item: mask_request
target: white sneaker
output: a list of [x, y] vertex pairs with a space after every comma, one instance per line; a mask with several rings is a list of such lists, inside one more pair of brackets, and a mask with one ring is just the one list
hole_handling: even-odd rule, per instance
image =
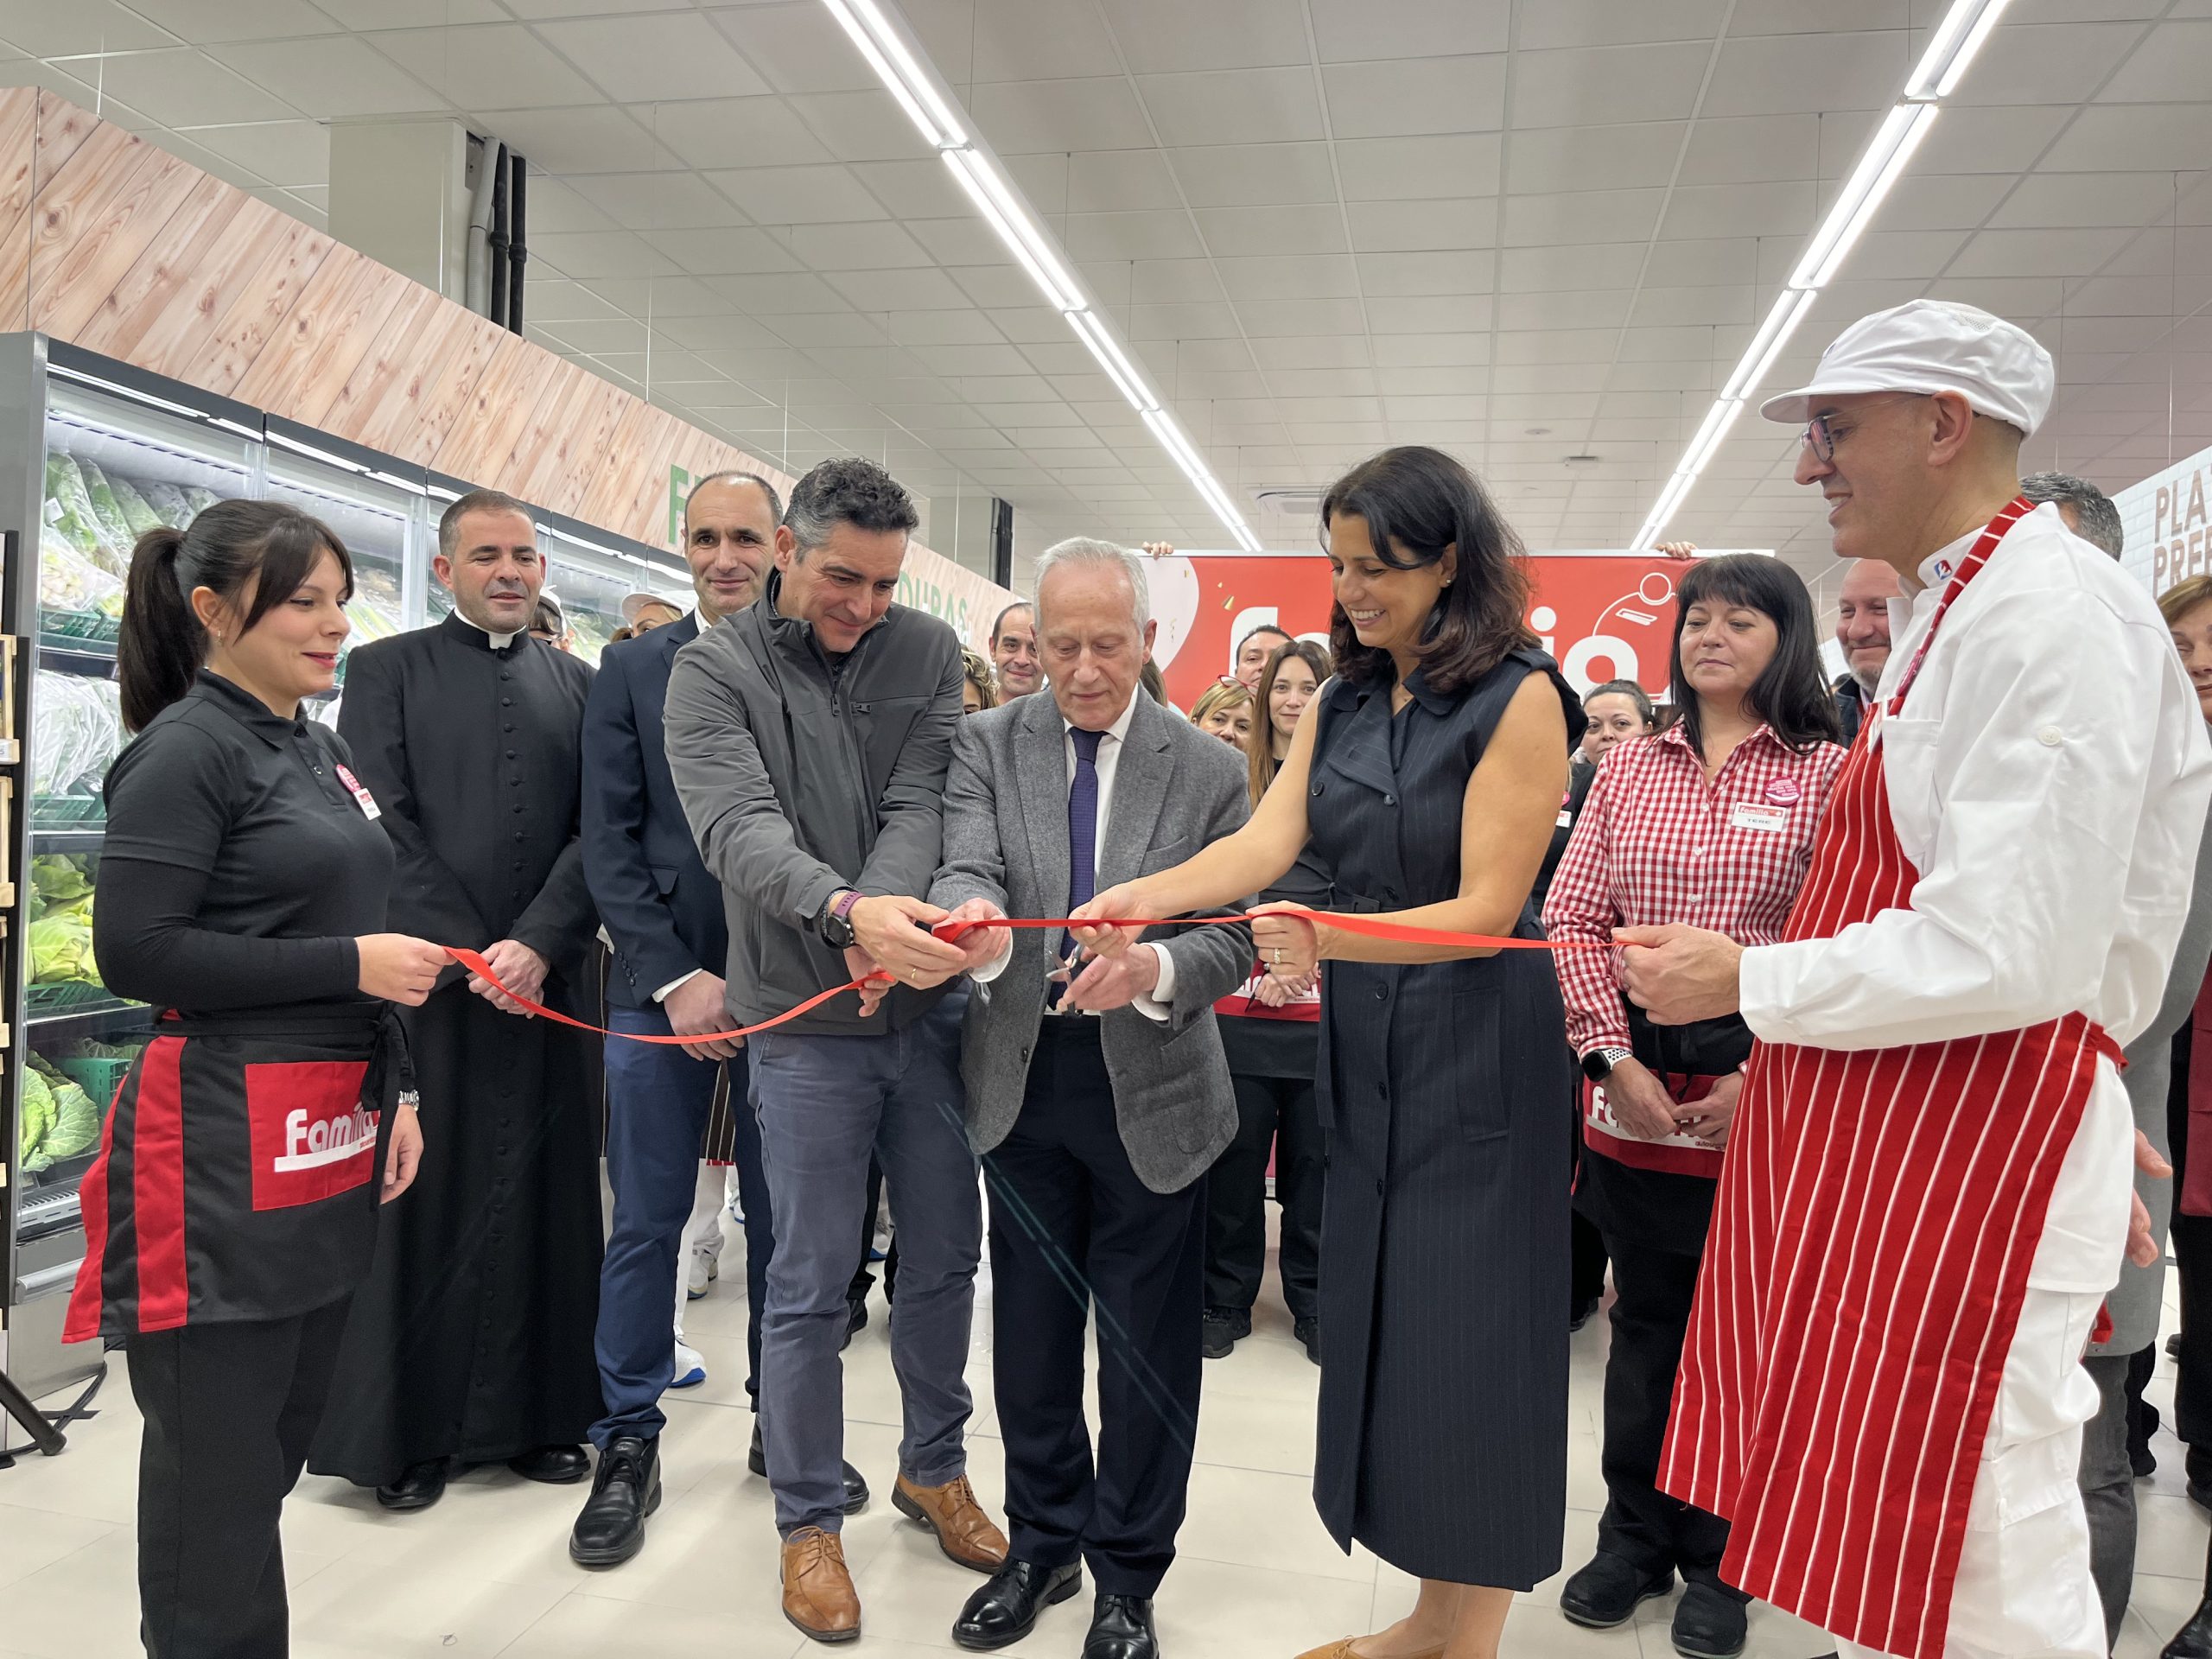
[[702, 1384], [708, 1379], [703, 1357], [679, 1339], [674, 1345], [674, 1375], [671, 1386], [674, 1389], [690, 1389]]
[[688, 1267], [686, 1288], [687, 1300], [701, 1300], [709, 1294], [711, 1285], [719, 1278], [718, 1256], [709, 1251], [701, 1250], [691, 1253]]

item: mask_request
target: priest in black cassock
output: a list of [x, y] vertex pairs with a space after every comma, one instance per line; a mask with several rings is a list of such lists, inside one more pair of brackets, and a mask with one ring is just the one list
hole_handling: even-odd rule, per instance
[[[601, 1409], [593, 1343], [602, 1239], [594, 1090], [601, 1064], [594, 1039], [552, 1022], [529, 1017], [456, 966], [422, 1008], [405, 1012], [426, 1147], [415, 1188], [385, 1212], [370, 1278], [355, 1299], [327, 1410], [308, 1467], [374, 1487], [386, 1509], [415, 1510], [435, 1502], [454, 1465], [503, 1461], [528, 1478], [565, 1484], [589, 1472], [582, 1441]], [[595, 926], [579, 842], [581, 725], [591, 669], [528, 634], [544, 575], [529, 511], [512, 497], [485, 490], [460, 498], [442, 516], [435, 569], [457, 608], [436, 626], [362, 646], [350, 655], [339, 725], [398, 854], [390, 925], [444, 944], [476, 948], [507, 987], [567, 1014], [584, 1014], [586, 951]]]

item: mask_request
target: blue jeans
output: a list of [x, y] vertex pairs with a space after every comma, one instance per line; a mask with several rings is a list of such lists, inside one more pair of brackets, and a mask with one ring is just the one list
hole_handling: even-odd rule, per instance
[[[607, 1165], [614, 1211], [603, 1258], [595, 1347], [605, 1411], [589, 1437], [602, 1450], [617, 1437], [654, 1438], [666, 1423], [658, 1402], [673, 1378], [672, 1310], [681, 1237], [694, 1203], [701, 1152], [719, 1071], [728, 1065], [731, 1090], [741, 1097], [747, 1086], [745, 1057], [721, 1064], [694, 1059], [679, 1047], [612, 1040], [606, 1045], [607, 1096]], [[772, 1202], [762, 1174], [758, 1131], [749, 1111], [736, 1109], [734, 1154], [744, 1215], [748, 1294], [748, 1392], [756, 1393], [768, 1263], [774, 1249]], [[609, 1025], [616, 1032], [666, 1035], [671, 1027], [662, 1008], [610, 1008]]]
[[891, 1350], [905, 1407], [899, 1472], [918, 1486], [938, 1486], [965, 1473], [963, 1431], [973, 1406], [964, 1376], [982, 1225], [976, 1163], [966, 1137], [958, 1057], [965, 994], [952, 993], [904, 1033], [863, 1036], [763, 1034], [752, 1039], [754, 1095], [766, 1176], [780, 1230], [768, 1274], [759, 1405], [779, 1529], [785, 1536], [810, 1525], [836, 1534], [842, 1524], [842, 1340], [871, 1151], [881, 1163], [901, 1245], [898, 1293], [891, 1316]]

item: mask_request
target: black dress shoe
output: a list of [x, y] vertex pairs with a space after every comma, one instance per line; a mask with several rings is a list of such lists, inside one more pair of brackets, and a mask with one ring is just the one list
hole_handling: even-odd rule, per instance
[[[842, 1465], [843, 1495], [842, 1512], [849, 1516], [861, 1512], [870, 1501], [870, 1491], [864, 1478], [847, 1461]], [[766, 1478], [767, 1474], [762, 1433], [757, 1417], [747, 1456], [747, 1468], [753, 1475]]]
[[583, 1446], [574, 1445], [555, 1445], [538, 1447], [508, 1460], [508, 1468], [524, 1478], [544, 1484], [574, 1484], [592, 1473], [591, 1459]]
[[1249, 1310], [1211, 1306], [1205, 1309], [1202, 1317], [1202, 1353], [1206, 1359], [1219, 1359], [1230, 1356], [1236, 1341], [1249, 1336], [1251, 1330]]
[[1748, 1637], [1745, 1605], [1713, 1584], [1701, 1581], [1689, 1581], [1674, 1614], [1671, 1634], [1674, 1649], [1686, 1659], [1733, 1659], [1743, 1651]]
[[1648, 1576], [1622, 1556], [1600, 1549], [1585, 1567], [1570, 1578], [1560, 1593], [1560, 1608], [1569, 1622], [1591, 1629], [1611, 1629], [1629, 1622], [1641, 1601], [1666, 1595], [1674, 1585], [1671, 1570]]
[[1303, 1347], [1310, 1361], [1318, 1367], [1321, 1363], [1321, 1353], [1319, 1343], [1318, 1319], [1311, 1317], [1296, 1320], [1294, 1326], [1294, 1335]]
[[2194, 1614], [2162, 1650], [2161, 1659], [2212, 1659], [2212, 1596], [2206, 1596]]
[[397, 1481], [376, 1488], [377, 1502], [389, 1511], [405, 1512], [426, 1509], [437, 1502], [445, 1490], [448, 1465], [447, 1459], [440, 1459], [410, 1465]]
[[988, 1651], [1009, 1645], [1030, 1635], [1043, 1608], [1066, 1601], [1078, 1592], [1082, 1582], [1081, 1563], [1048, 1568], [1031, 1562], [1011, 1560], [970, 1597], [951, 1630], [955, 1644], [967, 1650]]
[[645, 1520], [661, 1505], [662, 1491], [658, 1455], [658, 1440], [625, 1436], [613, 1440], [599, 1458], [591, 1494], [573, 1527], [569, 1548], [572, 1560], [580, 1566], [596, 1568], [611, 1567], [629, 1560], [643, 1548]]
[[1101, 1592], [1097, 1596], [1090, 1629], [1082, 1651], [1082, 1659], [1159, 1659], [1160, 1649], [1154, 1624], [1151, 1599]]
[[848, 1324], [840, 1344], [841, 1353], [849, 1348], [853, 1337], [868, 1325], [869, 1319], [868, 1307], [865, 1298], [855, 1298], [849, 1300], [849, 1316]]

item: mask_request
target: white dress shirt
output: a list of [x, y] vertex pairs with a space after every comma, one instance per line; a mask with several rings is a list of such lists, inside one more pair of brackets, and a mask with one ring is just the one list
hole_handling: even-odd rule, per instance
[[[1122, 713], [1102, 735], [1094, 763], [1099, 789], [1095, 828], [1094, 871], [1103, 854], [1118, 762], [1138, 698], [1147, 694], [1136, 688]], [[1171, 1016], [1175, 988], [1175, 969], [1172, 955], [1156, 944], [1145, 944], [1134, 948], [1151, 950], [1158, 962], [1158, 981], [1151, 993], [1136, 997], [1131, 1006], [1148, 1018], [1165, 1023]], [[1012, 930], [1000, 930], [1005, 942], [996, 959], [972, 971], [974, 982], [985, 984], [997, 978], [1005, 969], [1011, 952]], [[1074, 726], [1063, 716], [1066, 779], [1071, 791], [1077, 772], [1077, 756], [1071, 734]]]
[[[2212, 783], [2212, 750], [2197, 701], [2150, 593], [2112, 560], [2066, 530], [2054, 505], [2025, 514], [1948, 611], [1898, 715], [1881, 721], [1878, 741], [1894, 829], [1917, 874], [1909, 908], [1888, 910], [1834, 937], [1748, 949], [1741, 959], [1741, 1013], [1756, 1035], [1765, 1040], [1845, 1051], [1922, 1044], [2020, 1029], [2081, 1011], [2124, 1046], [2156, 1014], [2185, 915]], [[2111, 1285], [2125, 1223], [2133, 1116], [2115, 1071], [2104, 1065], [2065, 1165], [2029, 1282], [2037, 1287], [2101, 1292]], [[1891, 696], [1923, 638], [1954, 566], [1972, 547], [1979, 529], [1923, 563], [1919, 593], [1891, 601], [1894, 639], [1880, 691]]]

